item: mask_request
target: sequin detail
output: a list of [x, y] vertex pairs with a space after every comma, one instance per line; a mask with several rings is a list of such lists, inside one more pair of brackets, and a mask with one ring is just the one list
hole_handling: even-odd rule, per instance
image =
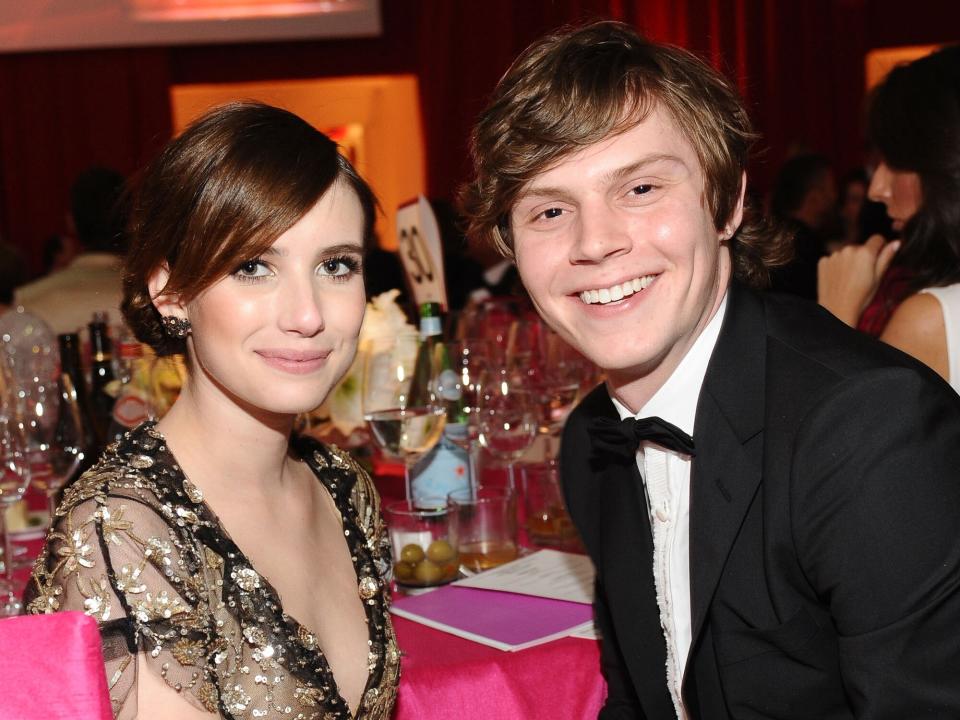
[[359, 583], [359, 594], [362, 599], [368, 600], [374, 597], [379, 590], [379, 584], [375, 578], [367, 576], [361, 579]]
[[182, 486], [185, 493], [192, 502], [198, 504], [202, 502], [204, 497], [202, 491], [194, 485], [188, 479], [184, 479]]

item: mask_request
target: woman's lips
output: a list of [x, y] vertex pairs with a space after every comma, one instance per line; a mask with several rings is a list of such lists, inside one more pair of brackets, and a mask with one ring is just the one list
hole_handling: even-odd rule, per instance
[[329, 351], [305, 351], [268, 349], [255, 351], [264, 361], [270, 367], [292, 374], [307, 374], [315, 371], [324, 366], [329, 355]]

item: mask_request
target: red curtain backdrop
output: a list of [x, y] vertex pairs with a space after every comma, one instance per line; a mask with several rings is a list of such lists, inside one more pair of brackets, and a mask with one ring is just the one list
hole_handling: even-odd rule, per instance
[[0, 235], [24, 251], [32, 272], [38, 272], [40, 248], [47, 235], [64, 230], [69, 184], [79, 171], [92, 164], [108, 165], [128, 174], [136, 171], [170, 135], [169, 89], [172, 84], [336, 76], [381, 73], [414, 73], [419, 77], [426, 139], [430, 196], [450, 199], [468, 171], [467, 134], [487, 95], [518, 52], [539, 35], [560, 25], [602, 18], [623, 20], [658, 40], [683, 45], [706, 58], [736, 81], [764, 138], [751, 173], [755, 190], [764, 191], [783, 158], [798, 148], [823, 152], [841, 173], [862, 161], [863, 56], [872, 47], [955, 41], [954, 0], [915, 2], [908, 16], [894, 0], [522, 0], [382, 0], [384, 34], [377, 38], [291, 43], [120, 49], [0, 55]]

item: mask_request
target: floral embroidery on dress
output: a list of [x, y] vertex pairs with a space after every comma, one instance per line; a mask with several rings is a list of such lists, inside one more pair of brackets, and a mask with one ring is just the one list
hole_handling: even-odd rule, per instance
[[[136, 652], [145, 653], [148, 667], [196, 707], [226, 718], [289, 718], [293, 720], [340, 720], [352, 717], [315, 636], [283, 611], [278, 595], [231, 540], [203, 500], [202, 494], [184, 475], [151, 422], [144, 424], [110, 447], [98, 464], [65, 491], [44, 549], [35, 564], [26, 602], [30, 614], [81, 609], [100, 624], [114, 716], [123, 719], [136, 716]], [[388, 719], [396, 699], [400, 658], [388, 611], [389, 591], [385, 578], [390, 566], [389, 545], [380, 515], [378, 498], [369, 477], [347, 453], [298, 437], [293, 445], [330, 493], [342, 519], [369, 628], [368, 681], [356, 717], [371, 720]]]

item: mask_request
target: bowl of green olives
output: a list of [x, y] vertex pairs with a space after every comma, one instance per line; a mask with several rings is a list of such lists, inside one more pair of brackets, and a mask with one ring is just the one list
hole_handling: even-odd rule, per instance
[[398, 501], [385, 506], [384, 512], [393, 552], [393, 577], [398, 585], [415, 588], [432, 587], [451, 582], [459, 576], [459, 558], [455, 547], [449, 540], [447, 508], [444, 500], [438, 500], [435, 507], [418, 507], [407, 501]]

